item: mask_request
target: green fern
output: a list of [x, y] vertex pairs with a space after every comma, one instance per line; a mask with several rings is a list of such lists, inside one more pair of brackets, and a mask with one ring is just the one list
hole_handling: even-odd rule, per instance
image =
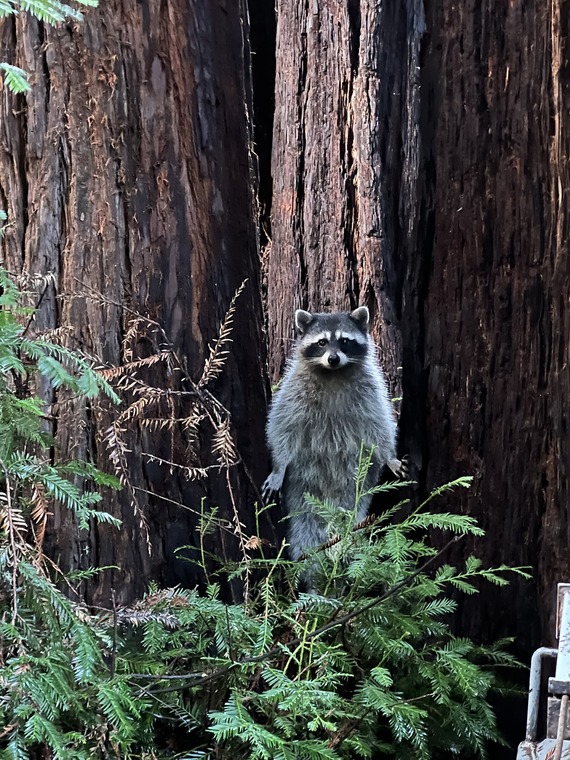
[[[83, 15], [75, 8], [57, 0], [0, 0], [0, 18], [19, 13], [21, 11], [28, 12], [40, 20], [50, 24], [56, 24], [69, 19], [80, 21]], [[76, 0], [76, 4], [91, 7], [97, 7], [99, 0]]]
[[[17, 94], [30, 91], [31, 87], [28, 81], [26, 72], [19, 67], [5, 63], [0, 63], [0, 71], [2, 71], [4, 75], [4, 80], [8, 89]], [[0, 17], [1, 15], [2, 7], [0, 4]]]

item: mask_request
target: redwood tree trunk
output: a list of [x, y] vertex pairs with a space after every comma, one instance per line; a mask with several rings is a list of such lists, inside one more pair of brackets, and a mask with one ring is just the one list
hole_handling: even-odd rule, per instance
[[473, 489], [440, 504], [473, 514], [487, 531], [486, 539], [460, 545], [452, 561], [474, 550], [486, 564], [531, 565], [533, 581], [514, 581], [508, 589], [481, 588], [479, 601], [470, 599], [458, 618], [458, 628], [480, 639], [512, 634], [520, 655], [552, 639], [555, 583], [567, 579], [569, 537], [567, 520], [569, 449], [566, 400], [570, 395], [570, 258], [568, 254], [568, 83], [568, 2], [434, 3], [410, 0], [394, 3], [358, 0], [292, 3], [281, 0], [277, 5], [277, 59], [273, 173], [272, 244], [268, 262], [269, 352], [272, 373], [277, 376], [289, 347], [293, 308], [346, 309], [362, 302], [372, 308], [381, 357], [397, 393], [398, 367], [402, 367], [401, 449], [411, 453], [421, 492], [466, 473], [474, 475]]
[[[251, 86], [248, 20], [244, 1], [135, 3], [113, 0], [86, 14], [85, 23], [49, 28], [25, 15], [3, 23], [0, 34], [11, 61], [30, 72], [33, 89], [25, 98], [2, 93], [0, 164], [0, 198], [9, 215], [10, 226], [2, 247], [8, 269], [54, 274], [54, 282], [42, 296], [37, 323], [42, 328], [72, 325], [74, 345], [115, 366], [124, 363], [129, 346], [136, 360], [165, 348], [166, 338], [191, 378], [197, 378], [235, 290], [247, 278], [246, 287], [237, 302], [232, 346], [222, 377], [209, 389], [230, 412], [240, 463], [230, 469], [231, 493], [246, 529], [253, 527], [253, 502], [265, 469], [262, 447], [266, 403], [262, 344], [254, 165], [251, 128]], [[121, 602], [141, 594], [151, 577], [167, 583], [196, 581], [193, 565], [172, 559], [175, 548], [196, 543], [196, 515], [203, 497], [228, 521], [235, 513], [223, 471], [211, 470], [203, 483], [187, 482], [180, 468], [166, 469], [142, 453], [187, 466], [185, 430], [150, 432], [135, 419], [124, 426], [131, 487], [107, 498], [106, 507], [123, 521], [122, 530], [95, 526], [89, 535], [80, 535], [70, 514], [56, 507], [49, 540], [50, 550], [64, 567], [117, 565], [119, 569], [102, 573], [89, 595], [93, 601], [108, 606], [112, 586]], [[82, 407], [67, 400], [56, 434], [64, 452], [90, 453], [105, 470], [111, 467], [102, 437], [118, 412]], [[188, 391], [180, 372], [168, 373], [162, 362], [144, 372], [144, 381], [176, 391]], [[236, 556], [237, 540], [227, 530], [211, 542], [228, 556]], [[130, 346], [123, 343], [137, 313], [157, 323], [142, 322]], [[203, 464], [210, 465], [211, 430], [200, 435]], [[148, 523], [151, 552], [141, 526], [141, 514]], [[140, 514], [133, 513], [132, 494], [138, 499]]]
[[422, 247], [429, 261], [421, 307], [425, 324], [426, 472], [428, 485], [444, 481], [457, 472], [473, 472], [476, 482], [461, 504], [488, 530], [486, 540], [477, 543], [477, 552], [487, 564], [531, 565], [534, 577], [531, 583], [516, 582], [503, 592], [485, 590], [478, 609], [471, 604], [463, 619], [464, 630], [485, 632], [487, 636], [517, 635], [517, 646], [526, 651], [554, 637], [555, 583], [568, 580], [568, 484], [570, 457], [567, 416], [570, 387], [570, 260], [568, 248], [569, 127], [568, 96], [568, 2], [495, 3], [490, 0], [479, 5], [470, 2], [461, 13], [436, 2], [429, 6], [422, 94], [430, 132], [425, 147], [428, 209]]
[[402, 296], [402, 252], [408, 250], [415, 233], [418, 165], [419, 53], [424, 20], [422, 0], [410, 0], [392, 4], [352, 1], [336, 3], [291, 3], [281, 0], [277, 7], [277, 45], [276, 106], [272, 170], [273, 174], [272, 243], [268, 266], [270, 366], [274, 376], [279, 373], [290, 342], [293, 309], [300, 307], [317, 310], [353, 308], [364, 302], [374, 317], [375, 331], [391, 387], [398, 395], [402, 348], [399, 314]]

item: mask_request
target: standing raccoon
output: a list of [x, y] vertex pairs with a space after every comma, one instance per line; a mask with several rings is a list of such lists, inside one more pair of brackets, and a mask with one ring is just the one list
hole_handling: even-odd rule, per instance
[[[300, 558], [306, 551], [327, 541], [327, 527], [322, 517], [314, 513], [304, 497], [307, 492], [319, 500], [329, 500], [335, 507], [353, 511], [355, 499], [355, 477], [363, 443], [366, 451], [374, 447], [373, 459], [365, 486], [370, 487], [377, 483], [382, 468], [385, 464], [398, 476], [404, 471], [402, 464], [396, 457], [397, 422], [387, 391], [385, 380], [377, 360], [377, 349], [369, 334], [369, 313], [367, 307], [360, 307], [350, 313], [314, 314], [301, 310], [296, 311], [295, 320], [298, 336], [281, 385], [271, 404], [267, 426], [267, 438], [272, 457], [273, 469], [264, 484], [264, 495], [280, 491], [288, 516], [289, 553], [294, 560]], [[366, 516], [371, 499], [368, 495], [360, 500], [356, 517], [359, 522]]]

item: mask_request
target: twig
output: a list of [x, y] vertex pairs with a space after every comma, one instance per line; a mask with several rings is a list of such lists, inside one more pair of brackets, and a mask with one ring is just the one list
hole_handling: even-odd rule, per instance
[[229, 609], [227, 604], [225, 608], [226, 616], [226, 622], [228, 637], [228, 643], [230, 659], [234, 660], [233, 648], [232, 644], [231, 629], [229, 613]]
[[[190, 512], [201, 518], [204, 517], [203, 513], [178, 501], [141, 487], [137, 486], [133, 486], [135, 491], [139, 491], [153, 497], [172, 504]], [[211, 521], [215, 524], [218, 529], [223, 530], [234, 536], [234, 532], [231, 526], [231, 524], [228, 520], [228, 525], [225, 525], [221, 519], [210, 517]], [[214, 465], [211, 469], [219, 469], [218, 465]]]
[[244, 603], [247, 607], [249, 600], [249, 595], [250, 589], [249, 585], [250, 579], [250, 573], [249, 564], [250, 558], [247, 552], [241, 524], [234, 496], [230, 478], [230, 471], [228, 466], [226, 469], [226, 482], [232, 506], [235, 525], [235, 533], [238, 538], [239, 543], [246, 569], [245, 573], [244, 588]]
[[[373, 525], [380, 520], [381, 515], [375, 515], [371, 514], [366, 517], [357, 523], [351, 526], [350, 531], [352, 533], [365, 529]], [[332, 536], [324, 543], [316, 547], [315, 551], [320, 552], [325, 551], [339, 543], [346, 537], [339, 534]], [[302, 554], [299, 558], [300, 561], [308, 559], [310, 555]], [[406, 502], [402, 502], [403, 505]]]
[[11, 493], [11, 485], [8, 471], [4, 462], [0, 458], [0, 465], [4, 471], [6, 488], [6, 516], [8, 524], [10, 544], [13, 556], [12, 579], [12, 596], [13, 600], [12, 625], [16, 622], [18, 612], [17, 589], [17, 567], [16, 546], [15, 527], [13, 521]]
[[117, 609], [115, 588], [111, 588], [111, 592], [113, 619], [112, 648], [111, 652], [110, 671], [110, 677], [113, 678], [115, 674], [115, 668], [117, 645]]

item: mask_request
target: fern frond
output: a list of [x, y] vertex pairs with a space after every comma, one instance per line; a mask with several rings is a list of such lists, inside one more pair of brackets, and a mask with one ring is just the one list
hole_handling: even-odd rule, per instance
[[417, 510], [420, 511], [431, 501], [446, 492], [451, 491], [457, 488], [470, 488], [473, 480], [472, 476], [461, 476], [454, 480], [435, 488], [421, 504]]
[[192, 467], [178, 464], [168, 460], [165, 460], [155, 455], [145, 452], [141, 452], [141, 456], [145, 457], [148, 462], [152, 462], [169, 468], [171, 472], [178, 471], [182, 473], [189, 480], [197, 480], [207, 477], [208, 473], [208, 468]]
[[[4, 79], [8, 88], [15, 93], [31, 92], [31, 86], [28, 81], [28, 76], [26, 72], [19, 67], [5, 63], [0, 63], [0, 71], [2, 71], [4, 75]], [[7, 15], [7, 13], [2, 13], [2, 7], [0, 7], [0, 17], [3, 15]], [[4, 10], [6, 7], [4, 4]]]
[[[80, 12], [68, 5], [57, 0], [20, 0], [20, 4], [21, 10], [30, 12], [34, 16], [40, 20], [49, 24], [57, 24], [68, 19], [76, 21], [81, 21], [83, 17]], [[93, 6], [93, 0], [76, 0], [81, 4]]]
[[446, 513], [440, 513], [436, 514], [428, 513], [415, 513], [402, 522], [402, 526], [406, 528], [438, 529], [445, 530], [449, 530], [460, 535], [468, 535], [483, 536], [485, 533], [477, 524], [474, 518], [465, 515]]
[[34, 526], [34, 537], [37, 555], [37, 562], [41, 562], [43, 557], [43, 545], [49, 512], [45, 486], [40, 482], [35, 482], [32, 487], [31, 498], [32, 507], [31, 516]]
[[230, 304], [220, 328], [218, 336], [215, 342], [210, 346], [208, 358], [206, 359], [201, 377], [198, 382], [198, 387], [203, 388], [219, 376], [222, 371], [229, 352], [229, 343], [231, 343], [231, 335], [233, 328], [233, 322], [235, 314], [237, 300], [243, 291], [247, 282], [247, 278], [237, 289], [232, 298]]
[[230, 427], [230, 420], [226, 417], [218, 426], [214, 432], [212, 446], [212, 451], [216, 456], [221, 466], [228, 468], [232, 466], [236, 463], [238, 458], [235, 444], [232, 435]]
[[99, 370], [101, 377], [108, 381], [115, 380], [119, 377], [126, 374], [132, 373], [140, 369], [154, 366], [161, 362], [169, 363], [171, 359], [171, 353], [167, 350], [142, 359], [133, 360], [126, 362], [121, 365], [116, 367], [106, 368]]
[[139, 334], [140, 325], [146, 322], [142, 316], [136, 316], [129, 320], [127, 330], [122, 341], [122, 346], [125, 362], [127, 366], [133, 361], [134, 355], [133, 345]]

